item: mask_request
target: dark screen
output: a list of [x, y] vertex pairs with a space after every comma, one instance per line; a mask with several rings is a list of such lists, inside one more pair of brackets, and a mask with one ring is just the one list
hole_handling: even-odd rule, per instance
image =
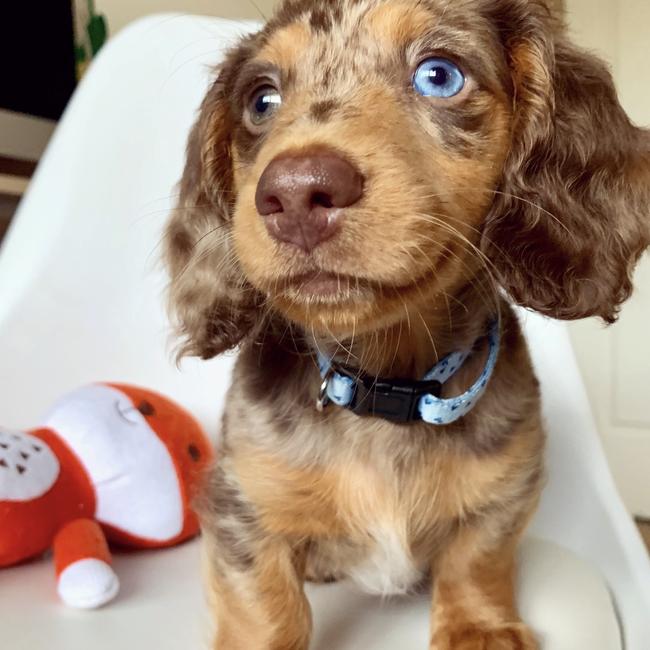
[[0, 3], [0, 108], [34, 115], [51, 119], [59, 119], [76, 85], [74, 53], [74, 44], [71, 0], [17, 0]]

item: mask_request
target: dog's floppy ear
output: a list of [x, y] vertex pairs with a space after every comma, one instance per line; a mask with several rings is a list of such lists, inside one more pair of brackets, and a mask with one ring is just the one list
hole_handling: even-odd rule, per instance
[[227, 60], [217, 80], [208, 93], [201, 107], [199, 117], [190, 134], [185, 168], [180, 185], [180, 197], [165, 233], [165, 257], [171, 277], [169, 292], [170, 306], [182, 339], [179, 356], [190, 355], [208, 359], [237, 346], [260, 319], [260, 298], [246, 281], [238, 265], [233, 249], [231, 224], [234, 196], [231, 143], [234, 121], [226, 95], [228, 76], [233, 70], [233, 61]]
[[574, 319], [596, 315], [611, 323], [615, 321], [620, 304], [631, 295], [633, 268], [650, 241], [650, 138], [647, 131], [634, 127], [619, 104], [611, 75], [602, 62], [568, 43], [564, 31], [542, 1], [494, 0], [495, 22], [500, 27], [512, 72], [514, 91], [514, 120], [511, 150], [504, 171], [502, 186], [487, 220], [482, 245], [498, 270], [502, 285], [517, 303], [557, 318]]

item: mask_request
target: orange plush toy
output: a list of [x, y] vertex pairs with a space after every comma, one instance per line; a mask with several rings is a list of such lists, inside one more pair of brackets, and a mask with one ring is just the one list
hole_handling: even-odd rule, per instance
[[210, 443], [195, 419], [178, 405], [151, 391], [124, 385], [97, 384], [81, 388], [62, 399], [52, 410], [41, 426], [28, 432], [8, 432], [0, 429], [0, 568], [15, 565], [53, 549], [59, 595], [70, 607], [93, 608], [109, 602], [118, 593], [119, 581], [111, 566], [108, 542], [131, 548], [160, 548], [177, 544], [198, 534], [198, 522], [189, 505], [202, 470], [213, 458]]

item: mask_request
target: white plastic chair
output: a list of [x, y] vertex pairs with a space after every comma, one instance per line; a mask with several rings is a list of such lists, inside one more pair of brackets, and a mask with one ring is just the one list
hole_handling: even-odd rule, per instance
[[[181, 174], [186, 136], [221, 52], [255, 24], [177, 15], [151, 16], [126, 29], [106, 47], [74, 97], [42, 161], [0, 253], [0, 423], [9, 427], [29, 428], [59, 395], [84, 383], [100, 380], [126, 381], [161, 390], [188, 406], [215, 435], [233, 358], [208, 362], [186, 361], [179, 372], [170, 359], [169, 330], [162, 303], [165, 275], [158, 262], [161, 229], [174, 202], [175, 184]], [[545, 650], [647, 650], [650, 645], [650, 564], [638, 534], [619, 499], [605, 460], [565, 326], [531, 314], [521, 314], [543, 389], [548, 432], [548, 484], [529, 539], [522, 548], [519, 598], [523, 615], [538, 632]], [[208, 647], [209, 619], [202, 601], [198, 561], [198, 541], [180, 548], [161, 552], [117, 556], [116, 564], [123, 583], [120, 598], [103, 610], [86, 614], [66, 609], [56, 599], [51, 565], [44, 560], [0, 572], [0, 641], [3, 648], [60, 650], [134, 648], [163, 650]], [[424, 597], [382, 603], [343, 584], [307, 588], [315, 610], [316, 627], [312, 647], [318, 650], [387, 650], [398, 647], [427, 648], [428, 604]]]

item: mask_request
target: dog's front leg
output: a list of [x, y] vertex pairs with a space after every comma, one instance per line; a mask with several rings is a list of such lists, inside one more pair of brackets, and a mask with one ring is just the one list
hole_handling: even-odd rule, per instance
[[206, 541], [207, 561], [211, 567], [209, 573], [209, 591], [216, 624], [215, 650], [308, 650], [311, 629], [311, 615], [309, 605], [303, 591], [302, 573], [304, 566], [303, 552], [292, 549], [286, 540], [269, 538], [261, 542], [249, 566], [235, 565], [224, 562], [224, 549], [208, 535]]
[[460, 532], [455, 540], [434, 566], [434, 581], [431, 650], [538, 650], [538, 645], [531, 631], [521, 620], [517, 611], [514, 594], [515, 554], [520, 534], [512, 535], [494, 544], [494, 531], [489, 530], [489, 523], [484, 523], [475, 528], [470, 526]]
[[288, 537], [268, 531], [257, 515], [257, 509], [242, 490], [238, 478], [227, 459], [223, 459], [211, 476], [201, 514], [204, 544], [207, 585], [216, 624], [215, 650], [307, 650], [311, 631], [311, 612], [303, 590], [307, 545], [290, 542]]

